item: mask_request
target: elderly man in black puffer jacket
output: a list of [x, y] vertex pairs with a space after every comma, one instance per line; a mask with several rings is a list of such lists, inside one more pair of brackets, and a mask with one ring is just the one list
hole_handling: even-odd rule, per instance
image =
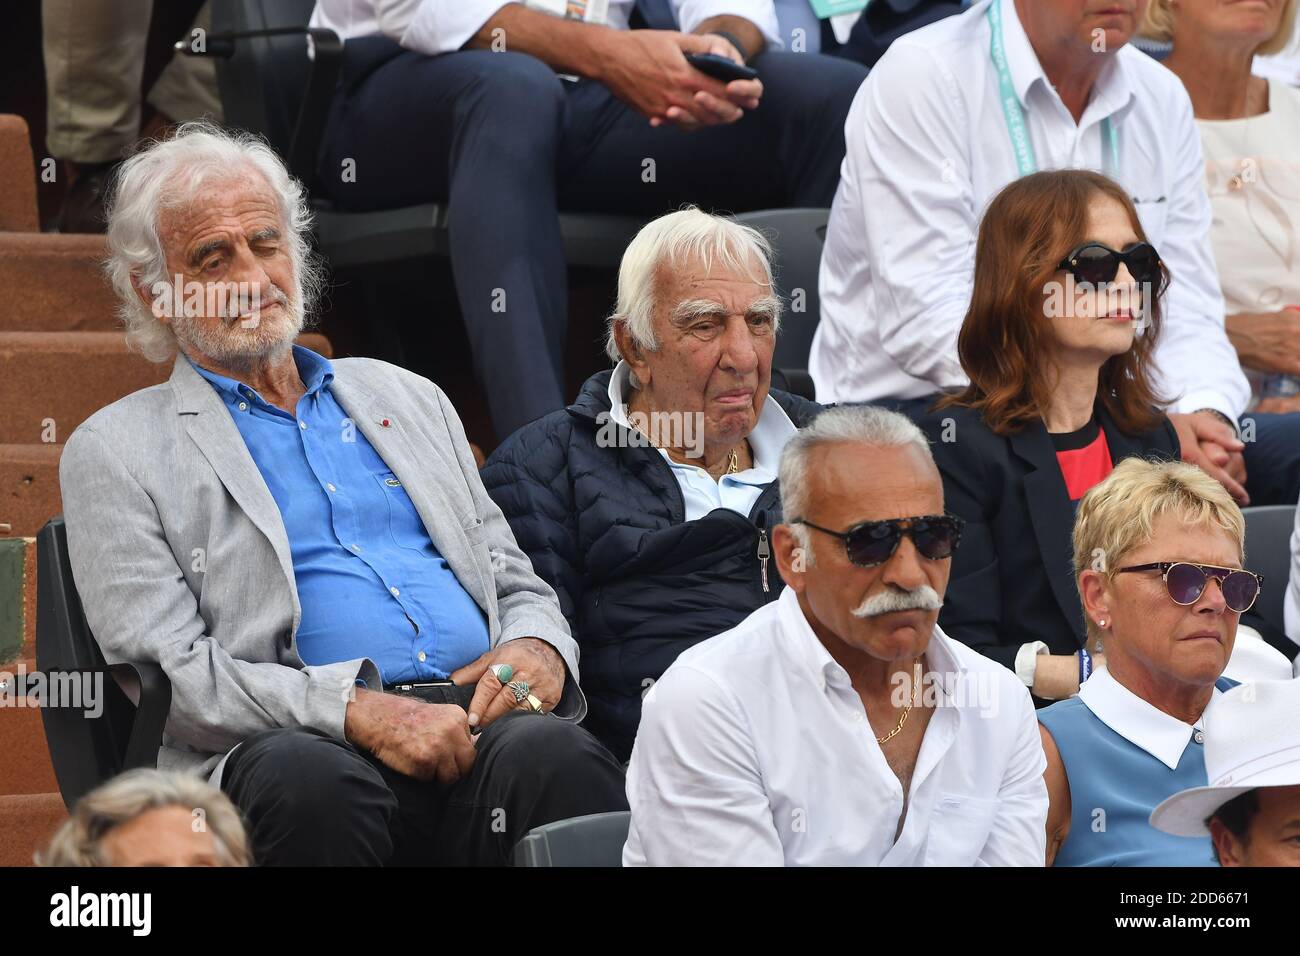
[[773, 294], [769, 245], [759, 233], [725, 218], [688, 208], [650, 222], [629, 245], [620, 267], [617, 310], [610, 319], [607, 349], [616, 366], [587, 380], [576, 403], [521, 428], [492, 454], [481, 475], [537, 573], [553, 587], [582, 653], [581, 682], [590, 709], [584, 725], [621, 759], [629, 759], [640, 718], [642, 696], [684, 649], [735, 626], [752, 611], [777, 597], [783, 585], [771, 556], [770, 529], [783, 518], [775, 472], [786, 440], [821, 410], [815, 403], [768, 387], [781, 301]]

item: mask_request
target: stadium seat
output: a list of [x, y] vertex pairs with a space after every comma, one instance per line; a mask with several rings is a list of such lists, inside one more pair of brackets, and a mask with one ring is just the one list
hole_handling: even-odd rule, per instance
[[572, 818], [535, 828], [517, 844], [514, 856], [515, 865], [523, 867], [617, 867], [621, 865], [622, 850], [628, 835], [630, 823], [630, 812], [619, 811]]
[[1284, 602], [1289, 580], [1292, 561], [1291, 538], [1294, 527], [1296, 507], [1290, 504], [1244, 508], [1242, 512], [1246, 527], [1246, 563], [1249, 568], [1264, 577], [1264, 584], [1255, 606], [1250, 611], [1281, 633], [1285, 633], [1284, 614]]
[[36, 663], [41, 674], [72, 673], [89, 676], [100, 683], [103, 713], [94, 719], [84, 709], [65, 706], [40, 708], [45, 734], [63, 802], [70, 810], [78, 798], [124, 770], [155, 765], [171, 700], [171, 684], [159, 666], [153, 663], [107, 664], [86, 622], [72, 575], [63, 517], [52, 518], [37, 535], [38, 569]]
[[774, 353], [773, 366], [785, 380], [788, 389], [810, 399], [816, 398], [812, 381], [806, 370], [813, 338], [820, 315], [818, 288], [819, 267], [830, 210], [815, 208], [791, 208], [737, 214], [737, 220], [762, 232], [773, 245], [775, 281], [783, 304], [782, 325]]

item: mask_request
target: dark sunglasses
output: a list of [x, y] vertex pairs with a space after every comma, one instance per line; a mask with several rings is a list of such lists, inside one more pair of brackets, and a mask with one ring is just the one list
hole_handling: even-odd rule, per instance
[[909, 536], [920, 554], [931, 561], [950, 558], [960, 542], [964, 519], [946, 514], [885, 520], [858, 524], [843, 532], [831, 530], [801, 519], [794, 519], [789, 523], [801, 524], [844, 541], [849, 562], [861, 567], [872, 567], [885, 563], [894, 554], [904, 535]]
[[1214, 577], [1219, 582], [1226, 606], [1236, 613], [1243, 613], [1253, 606], [1262, 588], [1263, 576], [1247, 570], [1226, 568], [1178, 562], [1160, 562], [1122, 568], [1119, 572], [1161, 571], [1169, 597], [1179, 605], [1186, 606], [1194, 604], [1202, 595], [1210, 577]]
[[1156, 284], [1160, 278], [1160, 258], [1154, 247], [1145, 242], [1138, 242], [1121, 251], [1117, 251], [1097, 242], [1089, 242], [1077, 247], [1062, 260], [1057, 268], [1073, 274], [1078, 281], [1095, 285], [1114, 281], [1121, 263], [1126, 265], [1131, 276], [1139, 284]]

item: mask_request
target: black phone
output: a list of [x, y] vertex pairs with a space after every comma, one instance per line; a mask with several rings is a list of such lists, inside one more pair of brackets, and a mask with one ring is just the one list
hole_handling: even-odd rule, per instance
[[726, 83], [736, 80], [750, 80], [758, 77], [758, 72], [753, 68], [739, 64], [728, 58], [717, 54], [702, 54], [686, 53], [685, 58], [694, 68], [705, 74], [722, 82]]

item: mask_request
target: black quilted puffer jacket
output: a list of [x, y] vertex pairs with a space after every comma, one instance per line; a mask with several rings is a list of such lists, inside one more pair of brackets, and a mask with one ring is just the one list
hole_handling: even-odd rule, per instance
[[[632, 433], [609, 421], [608, 370], [587, 380], [576, 402], [517, 431], [494, 452], [481, 473], [488, 492], [504, 512], [521, 549], [530, 557], [535, 571], [553, 587], [581, 651], [580, 677], [590, 710], [583, 724], [622, 760], [629, 759], [640, 716], [642, 695], [684, 649], [735, 626], [755, 609], [776, 598], [783, 585], [771, 555], [769, 531], [783, 517], [776, 481], [763, 491], [748, 517], [720, 508], [697, 520], [685, 521], [684, 500], [676, 479], [659, 451], [647, 445], [633, 446]], [[798, 428], [805, 426], [822, 408], [814, 402], [772, 389], [771, 394]], [[614, 448], [596, 439], [603, 428], [605, 436], [622, 433]]]

